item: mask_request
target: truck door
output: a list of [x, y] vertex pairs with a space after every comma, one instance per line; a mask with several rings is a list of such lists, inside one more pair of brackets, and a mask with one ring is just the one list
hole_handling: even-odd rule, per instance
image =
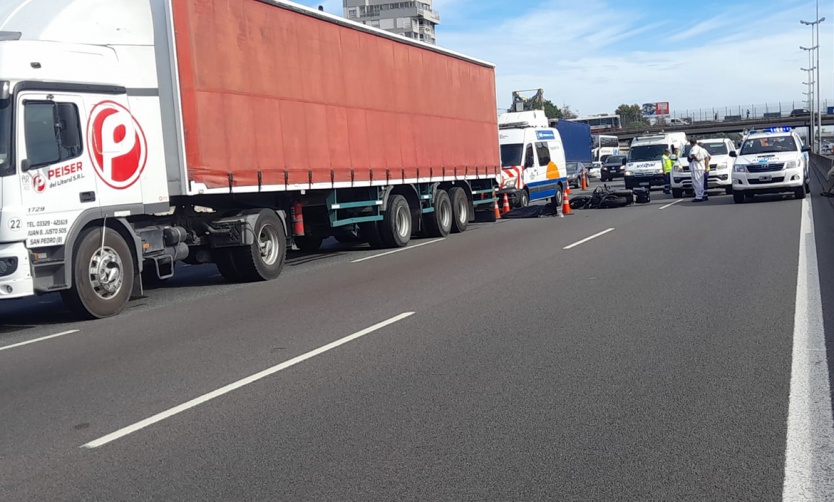
[[32, 248], [64, 244], [68, 231], [76, 219], [84, 210], [98, 208], [96, 176], [92, 173], [83, 139], [83, 126], [85, 114], [84, 103], [80, 96], [55, 92], [24, 91], [17, 95], [16, 129], [19, 133], [16, 140], [17, 162], [21, 174], [22, 206], [26, 214], [24, 225], [27, 247]]

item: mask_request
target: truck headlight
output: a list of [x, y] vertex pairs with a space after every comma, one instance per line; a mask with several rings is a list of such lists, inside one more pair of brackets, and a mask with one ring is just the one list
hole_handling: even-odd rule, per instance
[[747, 165], [745, 164], [735, 164], [733, 171], [739, 173], [743, 173], [747, 172]]
[[793, 160], [789, 161], [788, 161], [785, 166], [786, 169], [792, 169], [797, 167], [797, 161]]
[[683, 172], [683, 166], [680, 164], [675, 164], [673, 167], [674, 172]]
[[717, 166], [717, 169], [725, 169], [728, 167], [728, 163], [726, 161], [721, 163]]
[[513, 178], [506, 180], [504, 183], [504, 188], [510, 189], [514, 189], [516, 187], [517, 183], [517, 178]]
[[625, 171], [624, 175], [627, 176], [633, 176], [633, 172], [628, 170], [626, 171]]

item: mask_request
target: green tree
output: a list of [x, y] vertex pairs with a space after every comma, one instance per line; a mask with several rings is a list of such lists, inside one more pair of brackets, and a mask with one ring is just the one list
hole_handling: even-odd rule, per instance
[[546, 116], [550, 119], [556, 118], [561, 119], [572, 119], [577, 117], [576, 113], [572, 111], [569, 105], [564, 105], [564, 107], [560, 109], [560, 108], [549, 100], [544, 100], [544, 109]]
[[642, 107], [637, 104], [630, 105], [622, 104], [616, 109], [615, 113], [619, 115], [622, 123], [622, 127], [631, 127], [635, 126], [648, 125], [648, 122], [643, 119], [642, 112]]

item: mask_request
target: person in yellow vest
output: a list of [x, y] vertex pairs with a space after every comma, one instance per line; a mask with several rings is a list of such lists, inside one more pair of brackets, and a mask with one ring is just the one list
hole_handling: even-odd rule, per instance
[[663, 193], [667, 194], [671, 193], [670, 179], [672, 168], [674, 163], [671, 157], [671, 153], [669, 149], [666, 149], [662, 157], [662, 163], [664, 182]]

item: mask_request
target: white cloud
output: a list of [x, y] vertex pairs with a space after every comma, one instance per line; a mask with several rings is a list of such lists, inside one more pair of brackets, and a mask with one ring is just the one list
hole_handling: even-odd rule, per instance
[[[730, 8], [718, 19], [708, 19], [687, 29], [678, 22], [646, 22], [641, 13], [605, 0], [589, 0], [582, 2], [546, 2], [533, 13], [526, 13], [490, 26], [439, 33], [439, 40], [442, 46], [496, 63], [498, 104], [507, 107], [513, 90], [544, 87], [547, 98], [558, 104], [567, 104], [584, 114], [611, 112], [620, 104], [669, 101], [674, 112], [698, 108], [771, 103], [803, 99], [803, 75], [799, 68], [807, 64], [807, 56], [798, 46], [810, 43], [808, 30], [797, 22], [808, 8], [783, 4], [777, 9], [757, 11], [768, 13], [765, 17], [752, 17], [747, 13]], [[822, 31], [822, 97], [832, 95], [830, 30]], [[637, 43], [644, 39], [657, 40], [655, 44]], [[469, 0], [445, 0], [449, 2], [465, 2]], [[681, 44], [686, 39], [688, 47]]]

